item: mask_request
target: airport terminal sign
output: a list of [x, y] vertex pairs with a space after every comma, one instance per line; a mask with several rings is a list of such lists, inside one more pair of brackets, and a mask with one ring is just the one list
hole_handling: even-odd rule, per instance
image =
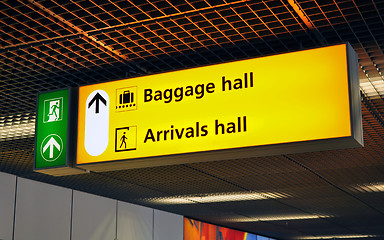
[[358, 81], [357, 56], [348, 44], [340, 45], [214, 65], [81, 87], [79, 91], [77, 164], [85, 168], [100, 171], [136, 167], [248, 157], [361, 146], [362, 142], [360, 102]]
[[63, 89], [55, 91], [41, 93], [38, 95], [37, 106], [37, 113], [35, 135], [35, 147], [34, 170], [38, 172], [54, 175], [63, 175], [74, 174], [82, 172], [77, 169], [72, 168], [73, 164], [74, 156], [73, 150], [75, 149], [75, 142], [72, 138], [74, 134], [73, 124], [74, 122], [71, 116], [76, 110], [76, 105], [72, 104], [73, 100], [77, 98], [72, 89]]
[[40, 94], [38, 98], [38, 111], [36, 131], [35, 161], [35, 167], [37, 168], [52, 167], [65, 166], [66, 162], [66, 153], [68, 113], [68, 89]]

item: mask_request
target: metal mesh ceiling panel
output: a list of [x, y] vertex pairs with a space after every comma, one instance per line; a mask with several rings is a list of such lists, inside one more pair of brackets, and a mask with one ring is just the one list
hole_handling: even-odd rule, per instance
[[[258, 1], [236, 0], [116, 0], [100, 1], [6, 0], [0, 2], [0, 170], [28, 178], [151, 207], [242, 230], [282, 239], [355, 238], [384, 238], [384, 83], [382, 73], [384, 66], [384, 2], [376, 0], [368, 1], [338, 0], [274, 0]], [[39, 92], [73, 86], [73, 87], [174, 70], [335, 44], [350, 42], [359, 58], [364, 136], [365, 148], [294, 154], [225, 161], [167, 166], [60, 177], [55, 177], [32, 172], [36, 95]]]

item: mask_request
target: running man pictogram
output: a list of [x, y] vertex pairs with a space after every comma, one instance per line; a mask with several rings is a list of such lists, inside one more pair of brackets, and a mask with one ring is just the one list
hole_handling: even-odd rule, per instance
[[59, 103], [60, 102], [56, 101], [51, 105], [50, 111], [51, 110], [49, 114], [47, 115], [49, 116], [53, 115], [55, 116], [54, 120], [57, 121], [59, 117], [60, 109]]
[[63, 119], [63, 98], [61, 97], [57, 98], [56, 98], [44, 100], [44, 123], [60, 121]]

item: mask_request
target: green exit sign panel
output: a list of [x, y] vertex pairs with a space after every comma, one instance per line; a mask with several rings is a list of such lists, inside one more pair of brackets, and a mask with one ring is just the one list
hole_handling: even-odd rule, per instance
[[69, 89], [65, 89], [53, 92], [43, 93], [38, 96], [38, 108], [37, 115], [36, 134], [35, 157], [35, 168], [57, 167], [66, 166], [67, 149], [68, 117]]
[[73, 130], [76, 124], [77, 123], [72, 120], [76, 118], [72, 114], [76, 112], [76, 103], [77, 95], [73, 89], [65, 89], [56, 91], [41, 93], [38, 95], [37, 110], [35, 141], [35, 154], [34, 169], [35, 171], [57, 176], [64, 175], [82, 173], [79, 169], [73, 168], [74, 156], [72, 154], [76, 146], [70, 146], [69, 143], [73, 142], [74, 131]]

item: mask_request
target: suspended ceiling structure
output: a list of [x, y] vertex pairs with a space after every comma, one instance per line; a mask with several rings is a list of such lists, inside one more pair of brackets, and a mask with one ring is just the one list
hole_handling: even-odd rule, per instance
[[[0, 171], [31, 179], [142, 205], [245, 231], [280, 239], [307, 239], [336, 238], [345, 239], [384, 238], [384, 83], [382, 73], [384, 66], [384, 1], [319, 0], [315, 1], [299, 0], [238, 1], [212, 0], [112, 0], [106, 1], [6, 0], [0, 2]], [[304, 153], [213, 162], [186, 164], [56, 177], [33, 172], [34, 127], [36, 114], [36, 96], [38, 92], [98, 83], [225, 62], [338, 44], [349, 42], [358, 55], [364, 142], [363, 148]], [[273, 91], [269, 89], [271, 98], [278, 98]], [[296, 73], [300, 74], [299, 62]]]

